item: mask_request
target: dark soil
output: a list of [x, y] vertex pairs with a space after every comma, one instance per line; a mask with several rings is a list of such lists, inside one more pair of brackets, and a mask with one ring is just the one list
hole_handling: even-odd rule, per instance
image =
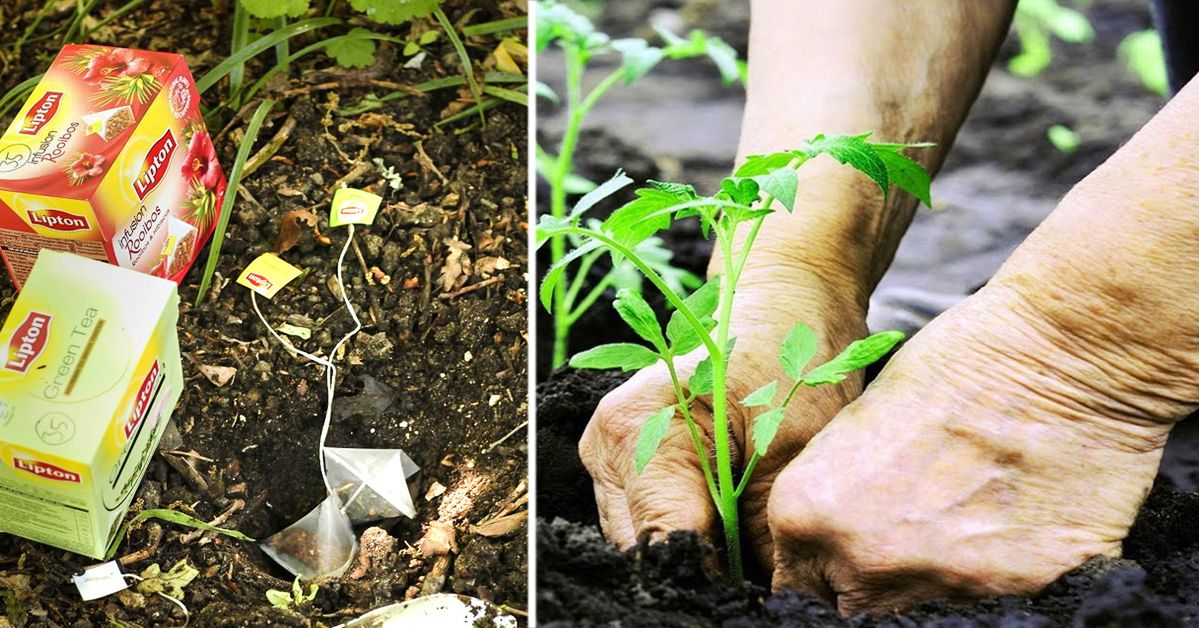
[[[305, 273], [262, 307], [269, 321], [311, 327], [312, 339], [295, 341], [307, 351], [326, 351], [353, 325], [334, 290], [335, 264], [347, 231], [326, 229], [329, 199], [337, 181], [379, 193], [386, 200], [373, 226], [359, 230], [343, 272], [365, 328], [337, 359], [341, 369], [330, 447], [401, 448], [421, 467], [412, 490], [419, 514], [357, 528], [363, 552], [346, 576], [322, 581], [315, 601], [284, 612], [266, 603], [266, 589], [289, 589], [291, 577], [254, 545], [158, 522], [135, 524], [117, 554], [127, 574], [187, 560], [201, 573], [184, 591], [193, 626], [334, 625], [379, 606], [438, 589], [477, 596], [520, 611], [527, 606], [527, 524], [479, 535], [473, 527], [505, 510], [522, 511], [527, 490], [526, 381], [526, 109], [508, 103], [488, 111], [485, 128], [474, 118], [435, 127], [441, 119], [468, 106], [469, 95], [451, 89], [397, 99], [364, 113], [350, 112], [372, 94], [381, 97], [396, 89], [378, 82], [414, 84], [460, 73], [454, 49], [441, 37], [418, 69], [405, 69], [397, 46], [381, 43], [374, 67], [345, 71], [321, 53], [308, 56], [263, 94], [281, 101], [259, 138], [259, 147], [294, 119], [294, 129], [271, 160], [243, 181], [246, 190], [233, 209], [212, 294], [201, 307], [193, 307], [204, 257], [181, 286], [180, 336], [187, 387], [174, 414], [186, 455], [162, 453], [154, 459], [132, 509], [174, 508], [208, 521], [228, 512], [222, 525], [263, 540], [313, 509], [325, 497], [316, 454], [325, 401], [322, 371], [282, 350], [257, 320], [246, 291], [230, 281], [252, 258], [273, 248], [287, 213], [303, 209], [317, 215], [319, 235], [302, 222], [299, 242], [281, 255]], [[0, 535], [0, 580], [7, 625], [182, 625], [184, 613], [160, 598], [126, 593], [90, 603], [80, 602], [69, 576], [96, 561], [7, 535]], [[180, 52], [198, 77], [222, 60], [228, 46], [232, 4], [152, 2], [94, 33], [93, 43]], [[75, 3], [59, 3], [20, 52], [0, 49], [0, 85], [6, 88], [40, 71], [54, 55]], [[515, 2], [450, 2], [444, 6], [451, 19], [467, 24], [523, 15]], [[45, 2], [20, 0], [0, 6], [0, 33], [14, 43]], [[432, 522], [440, 520], [453, 528], [457, 545], [448, 563], [414, 549]], [[246, 119], [225, 114], [217, 144], [225, 169], [231, 167]], [[370, 24], [339, 2], [333, 15], [401, 37], [437, 26], [430, 20], [392, 28]], [[467, 40], [470, 56], [487, 70], [497, 39], [489, 36]], [[234, 378], [220, 387], [201, 374], [201, 365], [235, 367]], [[373, 160], [380, 160], [404, 179], [400, 191], [390, 188]], [[274, 61], [269, 51], [246, 69], [252, 81]], [[215, 108], [226, 93], [222, 82], [205, 95], [205, 105]], [[125, 3], [101, 1], [92, 14], [103, 17]], [[442, 285], [442, 270], [462, 271], [458, 281]], [[0, 291], [4, 306], [15, 294], [6, 278]], [[293, 51], [318, 40], [311, 35], [291, 43]], [[469, 245], [463, 257], [449, 257], [461, 245]], [[319, 36], [339, 35], [347, 27], [335, 27]]]
[[[1124, 545], [1123, 560], [1095, 560], [1059, 579], [1038, 596], [993, 598], [958, 607], [938, 600], [901, 615], [843, 618], [814, 598], [794, 591], [772, 595], [764, 582], [735, 586], [708, 571], [712, 549], [692, 535], [676, 534], [665, 544], [638, 547], [622, 554], [600, 536], [591, 483], [577, 458], [577, 442], [600, 397], [626, 379], [626, 374], [548, 369], [548, 342], [538, 347], [538, 452], [537, 609], [542, 626], [1021, 626], [1178, 626], [1199, 624], [1199, 492], [1199, 425], [1186, 421], [1175, 429], [1156, 483]], [[1005, 73], [1003, 64], [1019, 47], [1009, 40], [941, 175], [941, 182], [973, 170], [980, 176], [953, 178], [956, 195], [985, 205], [989, 187], [968, 188], [972, 181], [1016, 181], [1019, 187], [1004, 191], [1048, 205], [1104, 160], [1164, 102], [1143, 89], [1116, 60], [1114, 47], [1125, 34], [1151, 26], [1148, 3], [1137, 0], [1096, 0], [1087, 11], [1098, 36], [1092, 44], [1060, 47], [1051, 67], [1036, 79], [1020, 79]], [[635, 176], [697, 182], [707, 190], [729, 169], [735, 147], [714, 124], [685, 124], [691, 110], [726, 111], [726, 126], [737, 128], [741, 94], [735, 89], [721, 96], [711, 69], [698, 63], [663, 65], [647, 80], [595, 111], [595, 122], [582, 143], [580, 173], [600, 181], [621, 164]], [[612, 4], [599, 25], [613, 36], [648, 35], [638, 30], [649, 15], [665, 16], [678, 32], [691, 23], [713, 30], [744, 51], [745, 2], [666, 1]], [[612, 309], [600, 305], [578, 324], [571, 351], [606, 342], [631, 339]], [[681, 265], [702, 273], [708, 252], [690, 224], [666, 234]], [[632, 110], [673, 120], [661, 133], [640, 138], [619, 123]], [[1048, 145], [1044, 129], [1058, 123], [1073, 127], [1084, 139], [1078, 151], [1066, 156]], [[538, 132], [545, 146], [554, 146], [561, 127], [548, 110]], [[672, 135], [713, 136], [714, 149], [695, 149], [695, 138], [679, 140]], [[553, 84], [552, 59], [546, 58], [540, 75]]]

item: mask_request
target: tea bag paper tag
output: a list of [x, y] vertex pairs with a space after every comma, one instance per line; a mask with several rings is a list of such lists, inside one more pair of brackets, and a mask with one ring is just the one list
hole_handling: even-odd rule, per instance
[[331, 206], [329, 224], [330, 228], [351, 224], [372, 224], [375, 218], [382, 201], [381, 197], [359, 189], [351, 188], [340, 188], [335, 192]]
[[101, 598], [116, 593], [129, 587], [129, 583], [121, 572], [117, 561], [112, 561], [105, 563], [86, 567], [83, 574], [73, 576], [72, 579], [80, 594], [83, 601], [89, 601]]
[[267, 298], [271, 298], [285, 286], [301, 274], [301, 271], [272, 253], [264, 253], [254, 260], [246, 267], [238, 278], [237, 283]]

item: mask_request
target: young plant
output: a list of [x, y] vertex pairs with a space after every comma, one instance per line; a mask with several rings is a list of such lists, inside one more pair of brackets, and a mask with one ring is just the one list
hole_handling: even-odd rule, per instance
[[1051, 36], [1066, 42], [1075, 44], [1087, 42], [1094, 38], [1095, 33], [1086, 16], [1074, 9], [1060, 5], [1057, 0], [1019, 0], [1013, 20], [1014, 27], [1021, 44], [1021, 52], [1009, 60], [1008, 67], [1013, 74], [1026, 78], [1036, 76], [1046, 68], [1052, 60]]
[[[554, 293], [566, 284], [566, 267], [576, 260], [604, 254], [633, 265], [675, 308], [664, 329], [638, 290], [620, 289], [613, 305], [622, 318], [647, 344], [618, 343], [599, 346], [575, 355], [569, 362], [575, 368], [639, 370], [662, 362], [671, 377], [677, 403], [663, 408], [645, 419], [636, 444], [635, 463], [639, 474], [650, 462], [676, 415], [680, 415], [690, 433], [710, 494], [723, 525], [730, 574], [739, 580], [742, 574], [738, 503], [760, 459], [767, 454], [786, 410], [801, 386], [816, 387], [841, 382], [849, 373], [863, 368], [887, 354], [904, 336], [899, 332], [882, 332], [854, 342], [829, 361], [810, 367], [820, 341], [812, 328], [802, 322], [795, 325], [780, 347], [779, 358], [788, 380], [781, 383], [787, 393], [777, 402], [780, 382], [771, 381], [740, 401], [741, 407], [762, 409], [754, 418], [751, 432], [752, 454], [744, 468], [734, 470], [729, 415], [728, 370], [735, 339], [730, 334], [734, 294], [764, 219], [778, 206], [792, 212], [798, 188], [797, 168], [823, 153], [868, 175], [886, 194], [893, 184], [930, 205], [928, 172], [900, 152], [907, 147], [928, 146], [869, 142], [865, 135], [817, 136], [801, 149], [749, 157], [713, 196], [700, 196], [691, 185], [652, 181], [602, 223], [583, 224], [578, 207], [567, 216], [543, 215], [536, 230], [538, 247], [555, 238], [575, 238], [578, 245], [550, 268], [541, 285], [541, 301], [550, 308]], [[698, 216], [704, 235], [712, 234], [723, 261], [723, 271], [685, 298], [640, 254], [638, 246], [673, 221]], [[715, 470], [692, 414], [692, 406], [700, 396], [710, 396]], [[707, 354], [685, 383], [681, 378], [675, 360], [699, 348]], [[633, 182], [620, 172], [597, 190], [611, 194]], [[740, 228], [747, 231], [742, 249], [734, 251], [734, 236]]]
[[307, 592], [304, 591], [300, 583], [300, 578], [297, 576], [293, 582], [290, 592], [272, 589], [267, 590], [265, 595], [268, 601], [274, 607], [285, 610], [303, 605], [314, 600], [319, 590], [318, 584], [311, 584]]
[[1149, 29], [1128, 34], [1118, 45], [1117, 54], [1125, 63], [1129, 70], [1137, 76], [1145, 87], [1160, 95], [1167, 95], [1169, 87], [1166, 64], [1161, 39], [1156, 30]]
[[[694, 30], [686, 40], [659, 28], [659, 33], [666, 45], [660, 48], [652, 46], [642, 39], [612, 39], [596, 30], [588, 19], [555, 1], [547, 0], [538, 4], [536, 49], [543, 52], [552, 42], [561, 47], [565, 58], [567, 124], [556, 156], [537, 146], [537, 169], [550, 185], [550, 215], [555, 219], [578, 218], [598, 201], [625, 185], [615, 179], [599, 187], [574, 173], [573, 159], [581, 128], [589, 111], [616, 85], [632, 85], [664, 59], [707, 57], [715, 63], [727, 85], [742, 77], [743, 66], [737, 62], [735, 51], [722, 40]], [[581, 255], [569, 278], [558, 284], [547, 298], [552, 300], [550, 311], [554, 317], [553, 368], [564, 365], [568, 354], [568, 341], [571, 327], [609, 287], [638, 289], [641, 279], [630, 265], [616, 263], [587, 293], [582, 291], [599, 253]], [[642, 239], [637, 244], [640, 257], [662, 276], [676, 292], [699, 285], [699, 278], [670, 266], [671, 253], [656, 239]], [[583, 78], [589, 62], [599, 55], [620, 54], [621, 64], [587, 93], [583, 91]], [[565, 258], [568, 245], [579, 246], [567, 233], [550, 236], [550, 263], [557, 267]], [[539, 95], [557, 103], [560, 99], [546, 85], [538, 85]], [[567, 195], [587, 193], [568, 215]]]

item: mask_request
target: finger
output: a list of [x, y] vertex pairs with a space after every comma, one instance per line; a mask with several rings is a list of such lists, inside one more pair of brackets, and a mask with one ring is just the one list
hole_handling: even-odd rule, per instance
[[635, 544], [637, 538], [629, 511], [626, 493], [614, 482], [596, 480], [594, 488], [600, 521], [601, 530], [606, 538], [623, 550]]
[[820, 478], [811, 478], [811, 483], [803, 484], [807, 470], [802, 464], [802, 456], [779, 472], [768, 499], [767, 506], [768, 521], [773, 550], [773, 574], [772, 585], [775, 590], [791, 589], [809, 592], [834, 605], [838, 596], [829, 582], [836, 576], [828, 571], [837, 550], [836, 541], [838, 532], [835, 523], [820, 514], [826, 511], [821, 505], [812, 485], [819, 482]]

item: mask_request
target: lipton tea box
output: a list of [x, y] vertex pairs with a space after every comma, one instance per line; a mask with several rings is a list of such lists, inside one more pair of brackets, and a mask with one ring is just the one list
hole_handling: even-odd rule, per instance
[[91, 45], [68, 45], [62, 50], [0, 140], [0, 255], [19, 289], [41, 249], [65, 251], [180, 282], [213, 229], [226, 186], [213, 144], [199, 110], [199, 95], [184, 59], [180, 55]]
[[176, 328], [179, 302], [175, 283], [67, 253], [43, 249], [0, 331], [0, 516], [0, 530], [91, 557], [102, 557], [129, 507], [182, 390], [182, 375]]

